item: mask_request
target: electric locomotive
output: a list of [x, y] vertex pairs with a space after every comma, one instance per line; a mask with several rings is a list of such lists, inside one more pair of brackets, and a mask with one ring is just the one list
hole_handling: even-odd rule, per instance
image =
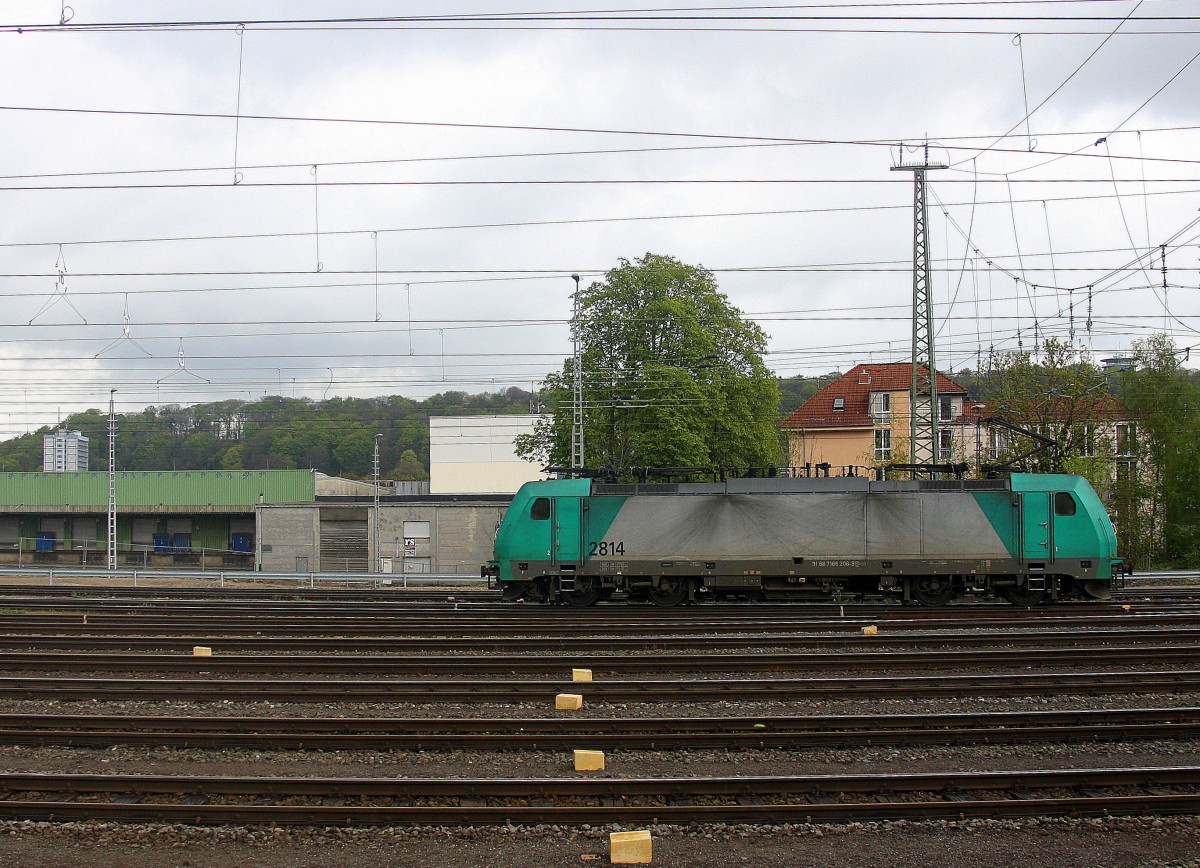
[[1004, 479], [879, 481], [858, 477], [803, 479], [729, 479], [723, 482], [606, 484], [583, 478], [530, 482], [520, 488], [497, 531], [494, 559], [481, 572], [510, 601], [524, 599], [587, 606], [619, 593], [666, 607], [704, 598], [742, 598], [772, 600], [820, 600], [882, 597], [929, 606], [945, 604], [959, 597], [1000, 597], [1022, 607], [1065, 598], [1106, 598], [1123, 571], [1112, 523], [1096, 493], [1084, 477], [1062, 474], [1014, 474]]

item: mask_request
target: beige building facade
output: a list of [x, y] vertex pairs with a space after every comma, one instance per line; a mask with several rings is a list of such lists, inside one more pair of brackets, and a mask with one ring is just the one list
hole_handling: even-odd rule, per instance
[[[796, 473], [842, 475], [860, 475], [893, 463], [909, 462], [911, 363], [860, 364], [815, 394], [780, 424], [788, 437], [789, 463]], [[966, 387], [939, 373], [938, 392], [939, 462], [944, 463], [973, 462], [979, 450], [979, 432], [974, 418], [979, 406], [968, 398]]]
[[429, 421], [430, 453], [430, 493], [438, 494], [514, 494], [524, 482], [547, 478], [537, 463], [524, 460], [516, 454], [513, 443], [516, 436], [532, 433], [540, 416], [532, 414], [506, 415], [431, 417]]

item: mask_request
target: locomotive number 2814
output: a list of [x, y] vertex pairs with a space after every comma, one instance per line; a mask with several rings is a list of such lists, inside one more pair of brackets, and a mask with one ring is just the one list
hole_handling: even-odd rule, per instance
[[625, 547], [623, 541], [591, 541], [589, 549], [589, 557], [593, 557], [620, 556], [625, 554]]

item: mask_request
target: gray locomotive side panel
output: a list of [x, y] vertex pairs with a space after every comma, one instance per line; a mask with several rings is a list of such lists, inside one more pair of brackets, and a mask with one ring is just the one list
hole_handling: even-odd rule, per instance
[[873, 559], [915, 557], [924, 554], [923, 538], [922, 494], [914, 493], [889, 493], [867, 496], [866, 531], [866, 556]]
[[766, 559], [815, 558], [1006, 558], [1010, 554], [970, 493], [804, 493], [773, 495], [704, 495], [669, 497], [629, 496], [605, 537], [624, 544], [624, 560], [666, 560], [750, 561]]

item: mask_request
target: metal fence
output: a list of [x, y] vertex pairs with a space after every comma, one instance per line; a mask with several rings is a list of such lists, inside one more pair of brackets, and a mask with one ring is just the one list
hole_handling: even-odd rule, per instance
[[[117, 555], [119, 563], [129, 567], [146, 569], [171, 566], [207, 568], [218, 567], [230, 570], [253, 570], [255, 561], [255, 553], [222, 548], [123, 543], [118, 546]], [[107, 547], [104, 541], [89, 540], [71, 541], [31, 537], [25, 537], [15, 540], [0, 541], [0, 566], [39, 567], [78, 565], [107, 565]]]
[[185, 580], [224, 588], [227, 583], [276, 585], [309, 588], [320, 586], [366, 586], [379, 589], [396, 588], [429, 588], [444, 587], [487, 588], [487, 582], [478, 575], [419, 573], [290, 573], [254, 572], [242, 570], [147, 570], [131, 569], [103, 570], [74, 567], [67, 568], [0, 567], [0, 582], [7, 576], [41, 578], [52, 587], [57, 580], [60, 584], [74, 584], [77, 579], [103, 579], [110, 583], [125, 581], [134, 587], [151, 586], [158, 583]]

